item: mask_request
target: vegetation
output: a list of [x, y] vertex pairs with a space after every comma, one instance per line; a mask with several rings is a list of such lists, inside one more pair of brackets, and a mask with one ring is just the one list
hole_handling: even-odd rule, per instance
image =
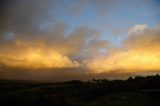
[[160, 98], [160, 75], [155, 75], [157, 76], [152, 76], [142, 77], [138, 76], [134, 78], [130, 77], [126, 80], [110, 80], [112, 81], [105, 79], [94, 79], [90, 81], [84, 82], [76, 80], [58, 83], [43, 83], [27, 81], [0, 80], [0, 106], [13, 106], [11, 105], [20, 106], [136, 106], [159, 106], [160, 104], [158, 98]]

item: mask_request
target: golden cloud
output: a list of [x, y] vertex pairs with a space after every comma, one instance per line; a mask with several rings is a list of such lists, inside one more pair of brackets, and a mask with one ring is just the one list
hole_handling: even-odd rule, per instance
[[28, 49], [26, 47], [24, 51], [17, 51], [17, 54], [10, 53], [6, 54], [0, 54], [0, 63], [5, 66], [7, 67], [20, 68], [27, 68], [31, 69], [44, 68], [63, 68], [78, 67], [79, 65], [80, 64], [76, 61], [73, 61], [71, 60], [66, 56], [60, 53], [53, 50], [49, 50], [46, 52], [41, 49], [33, 48]]
[[[139, 34], [133, 35], [133, 34], [127, 38], [124, 42], [124, 46], [122, 49], [109, 53], [107, 56], [97, 57], [88, 61], [87, 63], [87, 67], [92, 70], [92, 71], [97, 73], [113, 71], [133, 72], [138, 72], [155, 71], [159, 71], [160, 69], [160, 27], [152, 29], [147, 28], [147, 31], [144, 27], [144, 31], [141, 30]], [[138, 31], [134, 31], [134, 33], [136, 32]], [[135, 30], [135, 27], [134, 28]], [[142, 30], [142, 27], [141, 28]], [[139, 29], [138, 30], [139, 32]]]

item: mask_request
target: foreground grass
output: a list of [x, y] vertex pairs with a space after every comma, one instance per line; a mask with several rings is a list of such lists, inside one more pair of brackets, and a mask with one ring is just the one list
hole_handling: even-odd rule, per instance
[[133, 92], [119, 92], [121, 93], [116, 93], [112, 94], [102, 97], [99, 98], [94, 101], [93, 101], [90, 103], [86, 104], [86, 106], [145, 106], [145, 101], [141, 98], [139, 93]]
[[97, 85], [89, 86], [84, 83], [80, 84], [65, 83], [59, 84], [41, 83], [43, 84], [35, 83], [16, 83], [8, 82], [10, 83], [5, 83], [1, 84], [0, 89], [1, 87], [0, 96], [0, 106], [9, 106], [13, 105], [18, 106], [160, 106], [159, 99], [158, 101], [153, 99], [145, 98], [143, 97], [142, 92], [132, 91], [119, 91], [109, 92], [104, 88], [99, 87], [102, 85]]

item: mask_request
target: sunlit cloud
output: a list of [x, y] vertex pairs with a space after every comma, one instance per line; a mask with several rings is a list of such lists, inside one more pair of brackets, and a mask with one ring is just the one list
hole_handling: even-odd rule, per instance
[[[160, 31], [159, 27], [152, 29], [146, 28], [142, 28], [141, 25], [138, 29], [137, 25], [133, 27], [134, 32], [132, 34], [131, 32], [129, 33], [133, 36], [129, 36], [124, 42], [124, 47], [119, 50], [115, 50], [115, 51], [110, 53], [106, 56], [98, 57], [93, 58], [95, 59], [89, 60], [87, 65], [89, 68], [90, 69], [97, 73], [114, 71], [121, 72], [140, 72], [155, 71], [159, 71], [160, 69], [160, 45], [159, 41], [160, 43], [159, 37], [160, 39]], [[140, 30], [140, 34], [139, 32]], [[136, 31], [136, 35], [135, 33]]]
[[133, 28], [129, 29], [128, 33], [131, 37], [131, 35], [135, 36], [133, 35], [138, 35], [142, 33], [144, 32], [142, 31], [144, 31], [148, 28], [147, 24], [142, 24], [138, 25], [135, 25]]
[[0, 54], [0, 63], [5, 66], [7, 67], [18, 68], [36, 69], [39, 68], [39, 69], [46, 68], [63, 68], [78, 67], [79, 65], [79, 63], [75, 61], [71, 61], [68, 57], [57, 52], [52, 50], [47, 50], [47, 52], [43, 50], [35, 48], [29, 49], [26, 50], [26, 47], [25, 50], [26, 51], [18, 51], [17, 54], [13, 55], [12, 53], [7, 54]]
[[124, 2], [117, 0], [71, 0], [67, 1], [63, 0], [18, 0], [10, 1], [2, 0], [0, 4], [0, 14], [1, 12], [0, 21], [0, 79], [1, 75], [8, 78], [23, 78], [21, 75], [34, 79], [36, 75], [46, 79], [52, 78], [61, 79], [60, 75], [64, 77], [62, 79], [77, 79], [75, 78], [87, 79], [87, 76], [93, 77], [98, 76], [102, 76], [104, 72], [113, 76], [111, 77], [118, 76], [129, 75], [130, 73], [145, 72], [153, 71], [160, 72], [160, 34], [159, 19], [159, 7], [158, 2], [154, 1], [136, 0], [132, 1], [124, 0]]

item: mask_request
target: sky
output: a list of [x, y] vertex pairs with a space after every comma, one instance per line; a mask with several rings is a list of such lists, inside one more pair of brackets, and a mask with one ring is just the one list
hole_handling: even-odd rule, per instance
[[160, 72], [160, 0], [1, 0], [0, 3], [0, 72], [0, 78], [11, 79], [40, 80], [51, 80], [55, 81], [74, 80], [87, 80], [93, 78], [124, 79], [129, 76], [155, 74]]

